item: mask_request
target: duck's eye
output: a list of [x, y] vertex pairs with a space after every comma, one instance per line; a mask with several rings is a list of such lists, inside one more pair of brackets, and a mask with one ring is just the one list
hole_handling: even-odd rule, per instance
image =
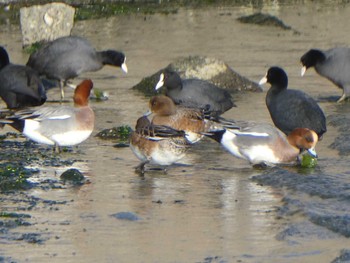
[[305, 140], [308, 142], [312, 142], [310, 143], [314, 142], [314, 140], [312, 136], [305, 136]]

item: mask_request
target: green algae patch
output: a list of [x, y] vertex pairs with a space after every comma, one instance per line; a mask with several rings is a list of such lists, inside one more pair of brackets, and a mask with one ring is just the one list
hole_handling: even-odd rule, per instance
[[28, 169], [25, 168], [20, 165], [12, 164], [1, 164], [0, 167], [0, 191], [3, 192], [7, 192], [13, 190], [23, 190], [31, 188], [31, 183], [26, 180], [36, 171], [35, 171]]
[[259, 12], [260, 13], [251, 14], [253, 15], [243, 16], [239, 17], [237, 20], [243, 23], [260, 25], [265, 26], [272, 26], [280, 28], [286, 30], [291, 30], [291, 27], [287, 25], [281, 20], [274, 16], [268, 14], [264, 14]]
[[32, 217], [28, 214], [19, 213], [9, 212], [0, 212], [0, 217], [3, 218], [30, 218]]
[[93, 96], [89, 97], [95, 99], [97, 101], [103, 101], [108, 100], [108, 93], [100, 89], [96, 88], [94, 88], [93, 91]]
[[40, 41], [41, 42], [36, 42], [32, 44], [25, 46], [23, 49], [24, 52], [30, 55], [37, 51], [39, 49], [44, 45], [44, 42]]
[[[151, 97], [156, 95], [160, 93], [155, 90], [155, 87], [158, 81], [159, 81], [159, 77], [162, 71], [163, 70], [161, 70], [150, 76], [143, 78], [139, 83], [132, 87], [132, 89], [136, 90], [142, 93], [147, 97]], [[165, 89], [159, 89], [162, 91]]]
[[102, 130], [95, 136], [101, 139], [112, 140], [116, 140], [120, 143], [124, 143], [127, 142], [132, 131], [131, 127], [127, 125], [124, 125], [120, 126]]
[[119, 15], [131, 14], [135, 13], [148, 14], [153, 14], [157, 13], [166, 14], [175, 14], [178, 12], [178, 8], [170, 4], [163, 5], [156, 3], [128, 3], [122, 2], [124, 3], [101, 3], [87, 4], [89, 5], [84, 4], [76, 6], [75, 20], [84, 20], [91, 19], [104, 18]]
[[314, 168], [317, 164], [317, 158], [314, 157], [309, 154], [304, 154], [303, 153], [302, 158], [300, 163], [302, 167], [307, 168]]

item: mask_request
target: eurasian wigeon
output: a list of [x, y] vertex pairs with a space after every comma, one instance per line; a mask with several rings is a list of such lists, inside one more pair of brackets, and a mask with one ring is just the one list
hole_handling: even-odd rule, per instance
[[276, 127], [282, 131], [287, 135], [292, 132], [296, 128], [308, 128], [316, 132], [321, 140], [323, 134], [327, 131], [326, 126], [326, 118], [322, 110], [314, 99], [302, 91], [299, 90], [287, 89], [288, 83], [288, 77], [284, 70], [278, 67], [271, 67], [268, 71], [265, 77], [260, 80], [259, 84], [270, 83], [271, 86], [266, 95], [266, 104], [272, 119]]
[[226, 150], [236, 157], [248, 160], [251, 164], [288, 164], [295, 163], [301, 151], [306, 150], [313, 156], [316, 157], [315, 146], [318, 141], [318, 135], [313, 131], [306, 128], [297, 128], [294, 130], [287, 136], [274, 126], [269, 124], [249, 123], [234, 123], [241, 127], [237, 129], [222, 129], [206, 133], [206, 135], [221, 143]]
[[67, 83], [68, 80], [78, 76], [84, 72], [97, 71], [101, 69], [105, 65], [110, 65], [120, 67], [123, 71], [127, 73], [126, 59], [125, 55], [121, 52], [113, 50], [100, 51], [96, 51], [90, 43], [84, 38], [76, 36], [68, 36], [59, 38], [45, 45], [30, 56], [27, 65], [38, 71], [40, 75], [44, 75], [48, 78], [57, 80], [60, 82], [61, 94], [61, 98], [64, 99], [64, 92], [63, 88]]
[[84, 80], [76, 87], [73, 98], [74, 102], [74, 107], [66, 106], [60, 106], [42, 107], [35, 109], [29, 109], [18, 111], [13, 115], [8, 117], [7, 119], [13, 122], [8, 124], [23, 133], [28, 138], [38, 143], [51, 145], [55, 145], [55, 150], [59, 152], [59, 146], [71, 146], [79, 144], [87, 139], [92, 133], [94, 126], [94, 111], [88, 106], [88, 101], [91, 89], [93, 88], [93, 84], [91, 80]]
[[219, 115], [229, 110], [235, 105], [233, 102], [231, 94], [225, 90], [216, 86], [208, 81], [197, 79], [186, 79], [182, 80], [178, 74], [178, 73], [169, 69], [165, 69], [160, 75], [160, 78], [155, 88], [157, 90], [164, 86], [165, 88], [165, 94], [173, 100], [176, 104], [191, 108], [205, 109], [210, 112], [214, 113], [214, 115]]
[[9, 56], [5, 48], [0, 46], [0, 96], [4, 101], [9, 109], [17, 109], [30, 106], [39, 106], [43, 104], [46, 100], [46, 92], [43, 84], [39, 77], [38, 73], [29, 67], [22, 65], [17, 65], [10, 63]]
[[147, 163], [159, 165], [170, 165], [178, 161], [184, 157], [190, 145], [185, 136], [185, 132], [176, 130], [170, 127], [161, 125], [153, 125], [145, 115], [137, 120], [136, 126], [130, 137], [130, 147], [139, 160], [141, 160], [141, 164], [135, 168], [139, 172], [144, 173], [144, 167]]
[[342, 102], [343, 101], [350, 96], [350, 49], [345, 47], [337, 47], [324, 51], [317, 49], [311, 49], [302, 56], [300, 60], [302, 64], [301, 76], [303, 76], [308, 68], [314, 67], [317, 73], [322, 76], [326, 78], [332, 82], [339, 88], [343, 90], [343, 93], [338, 102]]
[[163, 125], [168, 126], [177, 130], [182, 130], [186, 132], [186, 138], [192, 143], [199, 141], [203, 137], [202, 133], [208, 130], [210, 126], [210, 122], [206, 119], [202, 110], [184, 107], [175, 104], [172, 99], [168, 97], [163, 95], [158, 95], [160, 96], [155, 96], [150, 99], [149, 104], [150, 111], [153, 113], [152, 124], [159, 125]]

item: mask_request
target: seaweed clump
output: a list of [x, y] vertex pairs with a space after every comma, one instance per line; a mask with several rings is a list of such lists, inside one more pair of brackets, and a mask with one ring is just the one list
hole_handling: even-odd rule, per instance
[[272, 26], [280, 28], [286, 30], [291, 30], [292, 28], [284, 23], [283, 21], [276, 17], [268, 14], [264, 14], [259, 12], [254, 14], [246, 16], [242, 16], [237, 19], [239, 21], [242, 23], [254, 24], [259, 25], [268, 26]]
[[31, 188], [32, 185], [27, 179], [32, 176], [33, 172], [37, 172], [36, 171], [24, 168], [24, 167], [19, 164], [7, 163], [3, 163], [5, 164], [0, 164], [0, 191], [3, 192], [7, 192], [13, 190], [25, 190]]

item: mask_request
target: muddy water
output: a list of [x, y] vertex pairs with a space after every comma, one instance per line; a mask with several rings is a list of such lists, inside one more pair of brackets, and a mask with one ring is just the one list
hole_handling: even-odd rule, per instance
[[[307, 212], [295, 204], [296, 209], [285, 214], [287, 201], [293, 199], [302, 204], [326, 205], [323, 199], [282, 186], [272, 186], [252, 179], [267, 172], [253, 169], [247, 162], [233, 158], [213, 142], [206, 140], [195, 146], [181, 164], [169, 168], [167, 172], [149, 171], [143, 179], [136, 175], [133, 168], [139, 162], [128, 148], [113, 148], [114, 142], [91, 138], [72, 151], [61, 155], [62, 159], [78, 159], [72, 166], [84, 172], [90, 182], [78, 187], [56, 183], [59, 187], [35, 187], [31, 190], [1, 196], [1, 211], [20, 212], [30, 215], [27, 226], [16, 227], [0, 234], [0, 262], [61, 262], [329, 262], [339, 256], [341, 250], [350, 247], [350, 241], [342, 235], [314, 224], [308, 219]], [[317, 98], [340, 95], [340, 91], [311, 70], [304, 79], [300, 77], [299, 57], [311, 47], [326, 48], [350, 43], [348, 31], [348, 18], [350, 14], [350, 5], [322, 6], [312, 1], [303, 5], [267, 6], [262, 10], [278, 16], [300, 33], [253, 25], [240, 24], [235, 18], [257, 11], [252, 7], [221, 7], [198, 10], [182, 10], [172, 15], [132, 15], [76, 23], [73, 33], [87, 37], [99, 49], [116, 47], [127, 53], [129, 74], [107, 67], [100, 71], [82, 76], [92, 78], [96, 87], [109, 92], [110, 100], [103, 102], [91, 102], [97, 116], [95, 133], [103, 129], [126, 124], [133, 126], [137, 118], [147, 110], [147, 98], [129, 89], [144, 77], [154, 73], [180, 56], [203, 55], [222, 59], [238, 72], [257, 82], [271, 65], [280, 65], [288, 71], [290, 87], [302, 89]], [[349, 165], [345, 157], [340, 157], [336, 151], [329, 148], [338, 132], [330, 125], [327, 133], [317, 148], [320, 157], [317, 169], [301, 173], [297, 168], [283, 169], [300, 178], [325, 177], [341, 177], [339, 184], [348, 182]], [[255, 94], [248, 93], [237, 95], [236, 103], [238, 107], [226, 113], [224, 117], [271, 122], [264, 101], [265, 93]], [[21, 52], [21, 37], [19, 29], [13, 25], [0, 29], [1, 42], [8, 50], [14, 63], [25, 63], [27, 55]], [[68, 166], [49, 166], [39, 167], [41, 172], [30, 180], [40, 182], [50, 180], [57, 181], [60, 175]], [[335, 113], [340, 107], [327, 99], [319, 102], [327, 115]], [[139, 220], [121, 220], [110, 215], [127, 211]], [[52, 90], [49, 95], [52, 100], [59, 98], [59, 90]], [[30, 210], [25, 202], [34, 198], [36, 202]], [[297, 227], [293, 234], [285, 235], [293, 227]]]

